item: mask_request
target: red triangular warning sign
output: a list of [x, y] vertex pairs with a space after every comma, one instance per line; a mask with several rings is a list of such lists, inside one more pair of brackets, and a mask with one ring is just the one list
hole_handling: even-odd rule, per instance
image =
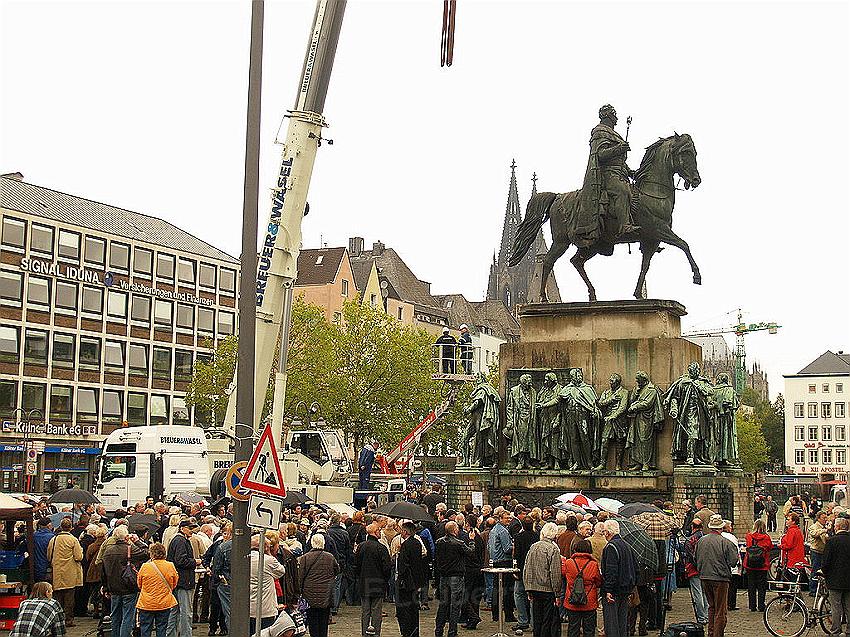
[[240, 484], [244, 488], [263, 493], [285, 497], [286, 493], [279, 462], [270, 424], [267, 424], [263, 431], [245, 470]]

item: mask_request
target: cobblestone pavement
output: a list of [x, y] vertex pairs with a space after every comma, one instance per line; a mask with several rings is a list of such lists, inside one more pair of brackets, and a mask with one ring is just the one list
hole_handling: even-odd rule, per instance
[[[747, 602], [746, 591], [739, 592], [738, 602], [739, 610], [729, 612], [727, 628], [725, 634], [729, 637], [759, 637], [769, 634], [764, 627], [761, 613], [752, 613], [747, 610]], [[329, 631], [330, 637], [357, 637], [360, 633], [360, 618], [359, 607], [348, 607], [344, 604]], [[680, 621], [693, 621], [693, 617], [688, 590], [680, 590], [674, 593], [673, 604], [674, 610], [668, 613], [668, 623]], [[498, 625], [490, 620], [491, 616], [489, 612], [481, 612], [483, 620], [475, 631], [459, 630], [459, 636], [467, 635], [471, 637], [489, 637], [498, 630]], [[381, 635], [385, 637], [400, 637], [393, 604], [384, 603], [384, 611], [389, 615], [384, 618]], [[433, 637], [437, 604], [435, 600], [431, 605], [431, 610], [422, 612], [420, 618], [420, 633], [422, 637]], [[82, 637], [95, 634], [96, 626], [95, 620], [78, 618], [75, 627], [68, 629], [68, 637]], [[195, 637], [207, 637], [208, 631], [206, 625], [195, 625], [193, 632]], [[823, 634], [818, 628], [814, 628], [807, 634], [811, 637]], [[649, 635], [657, 637], [660, 632], [652, 631]], [[525, 631], [525, 637], [531, 637], [531, 631]], [[565, 625], [561, 635], [566, 635]]]

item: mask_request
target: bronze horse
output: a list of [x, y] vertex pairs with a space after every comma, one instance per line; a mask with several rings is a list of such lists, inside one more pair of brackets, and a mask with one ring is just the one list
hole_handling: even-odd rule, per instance
[[[701, 284], [701, 275], [687, 243], [672, 231], [672, 215], [675, 203], [674, 175], [683, 177], [685, 189], [696, 188], [701, 182], [696, 159], [697, 151], [689, 134], [675, 135], [660, 139], [647, 148], [639, 169], [634, 174], [632, 211], [634, 224], [640, 229], [636, 232], [618, 237], [617, 243], [639, 242], [642, 255], [642, 264], [634, 294], [635, 298], [645, 298], [645, 279], [652, 257], [662, 243], [678, 247], [684, 252], [690, 264], [695, 284]], [[555, 263], [566, 251], [573, 241], [571, 233], [572, 219], [578, 205], [580, 190], [567, 193], [538, 193], [529, 200], [525, 217], [517, 231], [509, 266], [517, 265], [527, 252], [544, 222], [550, 220], [553, 244], [544, 258], [540, 295], [541, 301], [547, 302], [546, 283]], [[570, 260], [587, 285], [590, 301], [596, 301], [596, 292], [584, 268], [586, 262], [601, 251], [599, 244], [579, 248]]]

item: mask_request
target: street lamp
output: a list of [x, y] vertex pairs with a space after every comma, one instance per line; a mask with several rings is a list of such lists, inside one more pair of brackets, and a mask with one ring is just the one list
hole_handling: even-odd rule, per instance
[[[37, 408], [29, 410], [25, 410], [19, 407], [12, 412], [16, 422], [24, 426], [22, 459], [21, 470], [21, 489], [22, 493], [28, 493], [28, 476], [26, 474], [27, 452], [29, 437], [29, 426], [36, 413], [43, 422], [44, 418], [43, 411]], [[16, 416], [20, 412], [21, 416], [21, 420], [17, 420]]]

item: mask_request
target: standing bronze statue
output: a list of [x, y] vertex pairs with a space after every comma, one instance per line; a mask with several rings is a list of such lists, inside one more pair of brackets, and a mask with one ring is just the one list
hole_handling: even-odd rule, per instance
[[620, 470], [624, 469], [624, 461], [627, 433], [627, 421], [626, 412], [628, 405], [628, 392], [622, 385], [622, 377], [616, 373], [609, 378], [609, 389], [605, 390], [599, 400], [599, 406], [603, 416], [599, 460], [595, 470], [603, 470], [607, 468], [607, 460], [609, 447], [613, 441], [615, 447], [615, 455], [614, 468]]
[[540, 464], [550, 469], [555, 469], [563, 457], [561, 429], [561, 410], [559, 402], [559, 397], [562, 387], [558, 382], [556, 374], [550, 371], [545, 375], [542, 387], [538, 394], [537, 415], [539, 423], [538, 430], [540, 434]]
[[646, 372], [640, 371], [635, 375], [636, 385], [632, 392], [627, 412], [631, 422], [628, 434], [627, 448], [629, 449], [632, 463], [629, 469], [647, 471], [657, 468], [656, 445], [657, 436], [663, 426], [664, 416], [660, 391], [652, 384]]
[[[600, 122], [591, 133], [590, 156], [581, 190], [565, 193], [544, 192], [533, 195], [529, 201], [524, 219], [518, 228], [508, 266], [513, 266], [519, 263], [533, 244], [542, 225], [549, 219], [552, 233], [552, 245], [544, 259], [540, 293], [540, 301], [547, 301], [546, 284], [555, 263], [573, 243], [578, 250], [570, 260], [586, 284], [590, 301], [596, 301], [596, 292], [583, 265], [596, 254], [611, 255], [615, 244], [639, 242], [642, 259], [641, 269], [634, 292], [635, 298], [644, 298], [644, 284], [651, 259], [662, 243], [680, 248], [688, 259], [695, 284], [701, 284], [701, 275], [687, 243], [672, 230], [672, 217], [675, 201], [674, 175], [682, 176], [686, 190], [701, 184], [693, 139], [687, 134], [678, 134], [658, 140], [647, 148], [638, 170], [632, 174], [625, 162], [629, 146], [614, 129], [618, 120], [614, 108], [607, 104], [599, 110]], [[628, 178], [634, 176], [634, 185], [630, 188]]]
[[532, 377], [528, 374], [520, 375], [519, 384], [510, 389], [506, 402], [506, 424], [503, 435], [510, 440], [509, 454], [513, 467], [519, 469], [529, 468], [531, 464], [539, 458], [538, 448], [539, 438], [536, 432], [536, 413], [537, 393], [532, 384]]
[[717, 382], [713, 389], [713, 403], [712, 414], [713, 418], [714, 460], [719, 466], [736, 466], [740, 464], [738, 449], [736, 418], [736, 411], [739, 407], [739, 401], [734, 388], [730, 383], [728, 374], [722, 373], [717, 376]]
[[560, 397], [563, 408], [563, 417], [562, 424], [571, 454], [569, 468], [573, 470], [582, 469], [590, 469], [594, 464], [594, 442], [596, 438], [596, 430], [601, 414], [597, 405], [597, 397], [591, 385], [584, 383], [582, 370], [573, 368], [570, 372], [570, 382], [561, 388]]
[[467, 428], [462, 441], [463, 461], [465, 466], [480, 467], [489, 467], [495, 464], [497, 448], [497, 433], [499, 429], [499, 404], [501, 400], [497, 391], [488, 382], [485, 375], [479, 372], [476, 380], [476, 384], [470, 396], [470, 401], [464, 409], [464, 414], [469, 417]]
[[700, 366], [693, 361], [688, 367], [688, 372], [672, 383], [665, 396], [664, 404], [675, 423], [675, 428], [673, 433], [672, 456], [674, 460], [686, 461], [689, 465], [700, 464], [711, 464], [714, 456], [714, 445], [712, 433], [710, 409], [713, 401], [714, 389], [710, 381], [700, 375]]

